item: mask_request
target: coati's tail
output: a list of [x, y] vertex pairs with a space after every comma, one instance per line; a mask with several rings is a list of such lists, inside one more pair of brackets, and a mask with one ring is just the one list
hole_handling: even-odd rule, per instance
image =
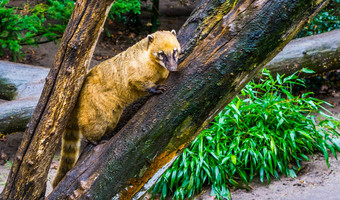
[[55, 188], [61, 180], [70, 169], [72, 169], [75, 164], [78, 157], [80, 146], [80, 134], [78, 130], [66, 129], [64, 133], [63, 133], [60, 162], [59, 165], [56, 176], [55, 177], [52, 184], [53, 188]]

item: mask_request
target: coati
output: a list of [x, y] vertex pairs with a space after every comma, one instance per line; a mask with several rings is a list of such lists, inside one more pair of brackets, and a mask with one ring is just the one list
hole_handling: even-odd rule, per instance
[[124, 108], [128, 105], [144, 95], [148, 92], [157, 94], [164, 92], [164, 88], [161, 84], [168, 76], [170, 71], [177, 71], [177, 61], [180, 50], [180, 45], [176, 37], [176, 33], [173, 29], [172, 31], [158, 31], [148, 36], [118, 55], [101, 63], [90, 70], [86, 77], [80, 93], [75, 107], [71, 114], [62, 137], [62, 148], [60, 162], [56, 176], [53, 182], [53, 189], [57, 185], [67, 172], [74, 166], [79, 154], [80, 140], [80, 134], [92, 143], [96, 143], [108, 132], [113, 130], [117, 124]]

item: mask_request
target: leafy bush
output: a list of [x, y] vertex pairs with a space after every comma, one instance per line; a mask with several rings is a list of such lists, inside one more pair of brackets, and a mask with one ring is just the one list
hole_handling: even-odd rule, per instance
[[328, 6], [321, 10], [304, 28], [297, 36], [298, 37], [302, 37], [309, 36], [331, 31], [340, 28], [340, 0], [331, 0]]
[[[23, 9], [15, 8], [7, 8], [6, 6], [10, 0], [0, 1], [0, 44], [2, 48], [0, 50], [0, 56], [4, 55], [4, 49], [7, 49], [14, 57], [14, 59], [21, 55], [21, 51], [22, 45], [39, 45], [41, 38], [46, 38], [48, 42], [60, 38], [66, 27], [68, 20], [71, 15], [73, 7], [73, 2], [69, 0], [60, 1], [54, 0], [47, 0], [47, 4], [38, 4], [32, 8], [27, 4]], [[46, 19], [53, 19], [59, 22], [54, 24], [46, 23]]]
[[[32, 16], [24, 16], [17, 14], [14, 8], [6, 8], [6, 4], [7, 4], [9, 0], [0, 1], [0, 45], [1, 45], [0, 52], [0, 56], [2, 56], [4, 52], [3, 49], [7, 49], [13, 53], [17, 53], [20, 51], [22, 43], [33, 43], [33, 36], [36, 31], [35, 27], [30, 24], [36, 23], [36, 17]], [[27, 33], [23, 33], [24, 30]]]
[[[47, 41], [53, 41], [60, 38], [64, 32], [66, 28], [68, 22], [72, 14], [73, 9], [74, 5], [74, 1], [70, 0], [65, 0], [61, 1], [57, 0], [47, 0], [45, 4], [39, 4], [32, 8], [31, 14], [38, 16], [42, 23], [37, 26], [40, 33], [36, 36], [41, 36], [47, 38]], [[54, 20], [54, 23], [48, 23], [42, 24], [48, 20]]]
[[[275, 78], [270, 75], [268, 70], [264, 70], [261, 84], [250, 82], [242, 91], [216, 118], [209, 128], [203, 131], [163, 175], [153, 188], [153, 193], [159, 193], [162, 199], [172, 194], [174, 199], [180, 199], [189, 198], [200, 191], [205, 184], [211, 185], [212, 191], [211, 195], [215, 195], [219, 198], [230, 198], [228, 187], [230, 185], [241, 188], [247, 188], [248, 183], [258, 176], [261, 182], [270, 182], [271, 177], [279, 178], [280, 173], [294, 178], [302, 160], [309, 160], [307, 155], [319, 151], [323, 152], [328, 166], [328, 149], [336, 156], [336, 151], [340, 151], [340, 146], [336, 143], [334, 137], [339, 135], [333, 122], [337, 119], [325, 113], [330, 112], [321, 106], [328, 103], [309, 96], [311, 92], [296, 96], [291, 93], [294, 85], [304, 85], [303, 81], [294, 74], [285, 78], [279, 75]], [[323, 120], [314, 116], [315, 112], [323, 116]], [[320, 124], [316, 125], [315, 117], [319, 119]], [[311, 71], [303, 69], [306, 73]]]
[[108, 17], [109, 18], [113, 20], [114, 19], [118, 19], [118, 21], [126, 22], [126, 17], [122, 14], [131, 13], [138, 15], [140, 14], [140, 4], [139, 0], [116, 0], [112, 6], [109, 14]]
[[[127, 28], [131, 30], [136, 30], [136, 29], [140, 30], [141, 23], [140, 22], [138, 16], [139, 18], [141, 8], [140, 5], [140, 1], [138, 0], [116, 0], [112, 6], [110, 11], [108, 15], [108, 19], [109, 23], [107, 24], [112, 24], [113, 21], [117, 22], [122, 23], [126, 26], [124, 26], [125, 30]], [[107, 37], [112, 37], [113, 34], [112, 31], [117, 31], [116, 27], [110, 27], [106, 25], [104, 30]]]
[[[7, 5], [10, 0], [0, 0], [0, 56], [3, 56], [5, 49], [14, 56], [14, 61], [18, 56], [22, 55], [21, 51], [22, 45], [37, 45], [44, 42], [54, 41], [60, 38], [65, 30], [66, 27], [73, 10], [74, 0], [47, 0], [45, 4], [44, 3], [38, 4], [33, 7], [26, 5], [22, 8], [9, 8]], [[113, 5], [109, 14], [110, 19], [117, 19], [124, 22], [125, 16], [122, 14], [130, 12], [136, 14], [140, 14], [140, 4], [139, 0], [117, 0]]]

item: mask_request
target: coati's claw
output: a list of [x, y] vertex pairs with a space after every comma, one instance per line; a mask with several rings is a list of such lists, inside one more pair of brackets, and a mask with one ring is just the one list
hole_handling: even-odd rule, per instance
[[90, 144], [94, 146], [96, 146], [102, 144], [106, 144], [104, 143], [108, 142], [109, 139], [103, 139], [97, 142], [98, 141], [91, 141], [85, 138], [84, 139], [85, 143]]
[[99, 140], [98, 144], [104, 144], [108, 142], [110, 140], [108, 139], [104, 139], [100, 141]]
[[155, 89], [161, 93], [165, 92], [166, 90], [166, 85], [160, 84], [156, 86], [157, 88]]
[[154, 86], [156, 87], [152, 87], [148, 89], [148, 92], [154, 94], [161, 94], [166, 90], [166, 86], [161, 84], [159, 85]]
[[91, 144], [95, 146], [97, 146], [99, 144], [101, 144], [95, 141], [91, 141], [85, 138], [84, 139], [85, 143]]

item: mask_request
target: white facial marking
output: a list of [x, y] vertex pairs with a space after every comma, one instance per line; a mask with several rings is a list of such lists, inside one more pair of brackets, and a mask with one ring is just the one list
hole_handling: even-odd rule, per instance
[[164, 62], [160, 61], [159, 63], [162, 67], [166, 68]]

